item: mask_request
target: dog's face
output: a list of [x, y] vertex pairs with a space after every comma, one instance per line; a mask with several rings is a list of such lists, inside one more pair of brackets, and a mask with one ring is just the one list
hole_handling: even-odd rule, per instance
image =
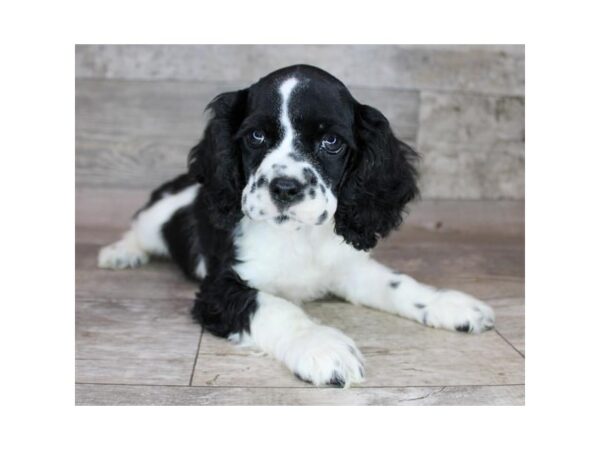
[[284, 72], [275, 73], [261, 80], [249, 89], [246, 114], [235, 137], [239, 142], [246, 181], [243, 191], [241, 204], [242, 212], [252, 220], [261, 221], [265, 220], [278, 226], [296, 227], [301, 225], [319, 226], [333, 219], [337, 206], [337, 196], [340, 183], [343, 179], [350, 152], [355, 148], [353, 128], [354, 124], [354, 102], [343, 85], [327, 74], [316, 71], [309, 76]]
[[331, 75], [315, 67], [301, 65], [285, 68], [268, 75], [247, 89], [219, 96], [209, 106], [215, 114], [207, 127], [205, 139], [190, 152], [190, 169], [204, 185], [208, 205], [216, 225], [227, 229], [244, 215], [254, 221], [266, 221], [276, 226], [295, 228], [306, 226], [320, 226], [334, 220], [336, 232], [357, 248], [368, 249], [400, 223], [402, 207], [416, 195], [415, 172], [411, 163], [416, 153], [395, 138], [385, 117], [375, 109], [358, 103], [343, 84]]

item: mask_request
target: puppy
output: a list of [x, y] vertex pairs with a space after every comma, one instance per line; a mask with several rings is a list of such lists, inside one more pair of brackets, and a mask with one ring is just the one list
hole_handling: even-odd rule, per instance
[[419, 322], [427, 326], [476, 334], [494, 327], [493, 309], [465, 293], [432, 288], [372, 260], [368, 251], [400, 224], [404, 208], [418, 193], [415, 168], [416, 152], [395, 137], [386, 118], [377, 109], [357, 102], [342, 82], [321, 69], [303, 64], [276, 70], [248, 88], [219, 95], [207, 107], [214, 113], [200, 142], [188, 154], [188, 172], [157, 188], [146, 205], [134, 217], [131, 227], [121, 240], [99, 251], [99, 267], [117, 269], [132, 267], [147, 263], [152, 255], [170, 256], [186, 275], [201, 284], [191, 314], [207, 331], [235, 342], [252, 346], [277, 358], [302, 380], [318, 385], [348, 386], [364, 380], [363, 357], [352, 339], [338, 330], [312, 321], [299, 305], [331, 293], [353, 303], [375, 308]]

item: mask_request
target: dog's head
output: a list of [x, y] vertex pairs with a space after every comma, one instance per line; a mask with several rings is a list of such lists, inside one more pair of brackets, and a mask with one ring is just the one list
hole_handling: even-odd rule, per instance
[[219, 95], [208, 105], [214, 114], [207, 127], [204, 139], [189, 153], [189, 170], [204, 185], [202, 196], [216, 227], [230, 229], [245, 215], [253, 221], [266, 221], [280, 227], [320, 226], [334, 220], [335, 231], [356, 248], [363, 250], [374, 247], [378, 239], [400, 224], [404, 207], [417, 193], [415, 167], [416, 152], [394, 137], [387, 119], [376, 109], [357, 102], [343, 84], [327, 72], [311, 66], [296, 65], [273, 72], [246, 89]]

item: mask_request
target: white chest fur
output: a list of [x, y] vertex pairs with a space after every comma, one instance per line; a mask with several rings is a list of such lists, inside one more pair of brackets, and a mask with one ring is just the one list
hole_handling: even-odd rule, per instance
[[342, 238], [334, 233], [333, 224], [329, 222], [321, 226], [302, 226], [299, 230], [295, 227], [280, 227], [264, 222], [257, 222], [244, 218], [240, 223], [236, 235], [237, 255], [240, 262], [235, 268], [239, 275], [252, 286], [262, 291], [297, 302], [313, 300], [322, 296], [329, 291], [331, 280], [335, 273], [343, 269], [343, 263], [356, 258], [369, 257], [366, 253], [357, 251], [344, 242]]

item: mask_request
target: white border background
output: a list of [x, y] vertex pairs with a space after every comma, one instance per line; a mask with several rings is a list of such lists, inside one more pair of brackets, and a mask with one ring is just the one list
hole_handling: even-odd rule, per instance
[[[298, 1], [182, 2], [131, 1], [73, 2], [55, 1], [4, 4], [0, 31], [2, 51], [0, 180], [2, 291], [0, 325], [3, 364], [0, 400], [4, 414], [0, 436], [3, 448], [35, 448], [43, 446], [94, 448], [248, 448], [413, 448], [505, 448], [512, 443], [519, 448], [546, 445], [577, 448], [599, 445], [596, 431], [598, 394], [599, 247], [598, 124], [599, 119], [598, 16], [586, 2], [460, 1], [401, 2], [374, 0], [355, 2]], [[379, 43], [526, 44], [526, 189], [527, 407], [400, 408], [396, 407], [254, 407], [74, 407], [74, 47], [76, 43]]]

